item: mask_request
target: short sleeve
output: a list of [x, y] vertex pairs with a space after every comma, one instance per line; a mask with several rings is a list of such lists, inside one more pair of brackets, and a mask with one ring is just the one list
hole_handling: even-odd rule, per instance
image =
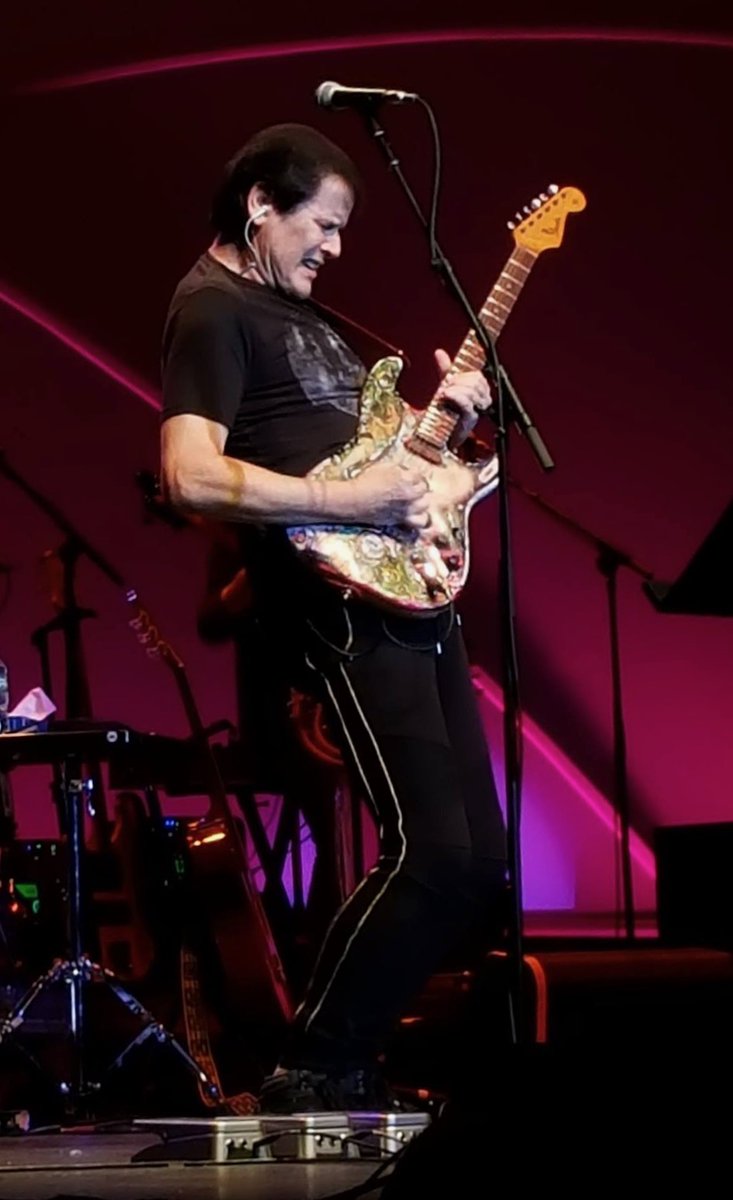
[[234, 296], [215, 288], [203, 288], [188, 295], [170, 316], [164, 337], [163, 358], [163, 419], [179, 414], [196, 414], [215, 421], [231, 429], [245, 393], [248, 355], [247, 341], [241, 317], [241, 307]]

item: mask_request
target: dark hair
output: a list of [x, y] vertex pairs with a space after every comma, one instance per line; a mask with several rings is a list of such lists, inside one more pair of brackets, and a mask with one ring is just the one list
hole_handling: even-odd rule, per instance
[[287, 213], [314, 195], [323, 179], [330, 175], [339, 176], [350, 186], [356, 200], [361, 196], [362, 186], [357, 169], [346, 153], [318, 131], [308, 126], [297, 124], [281, 124], [266, 128], [253, 136], [227, 164], [224, 179], [213, 199], [210, 222], [222, 242], [244, 246], [245, 205], [247, 194], [254, 185], [260, 185], [269, 200], [280, 213]]

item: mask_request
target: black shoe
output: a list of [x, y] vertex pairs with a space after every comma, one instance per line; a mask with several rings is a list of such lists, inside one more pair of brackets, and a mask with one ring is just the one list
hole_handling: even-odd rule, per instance
[[340, 1110], [339, 1097], [334, 1081], [326, 1074], [303, 1069], [290, 1069], [266, 1077], [261, 1088], [259, 1098], [259, 1111], [276, 1115], [288, 1115], [298, 1113], [311, 1113]]
[[417, 1106], [401, 1099], [394, 1093], [380, 1072], [374, 1069], [358, 1069], [339, 1075], [294, 1068], [266, 1077], [260, 1091], [259, 1108], [261, 1112], [282, 1115], [342, 1111], [417, 1112]]
[[338, 1078], [337, 1086], [344, 1111], [365, 1111], [385, 1113], [412, 1112], [417, 1111], [416, 1106], [401, 1098], [393, 1089], [379, 1070], [371, 1069], [357, 1069]]

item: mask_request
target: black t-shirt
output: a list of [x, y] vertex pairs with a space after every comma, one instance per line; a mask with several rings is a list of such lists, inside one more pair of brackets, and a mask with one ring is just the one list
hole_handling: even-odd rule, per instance
[[[303, 475], [350, 440], [356, 431], [359, 396], [366, 372], [361, 360], [311, 303], [290, 299], [262, 285], [246, 281], [205, 252], [178, 285], [170, 305], [163, 336], [163, 419], [180, 414], [198, 414], [228, 427], [225, 454], [284, 474]], [[272, 630], [283, 658], [293, 658], [298, 644], [299, 618], [340, 608], [339, 592], [303, 566], [290, 545], [283, 526], [237, 525], [242, 557], [254, 585], [257, 619]]]
[[[350, 440], [356, 432], [360, 392], [367, 374], [362, 361], [312, 302], [295, 300], [241, 278], [205, 252], [179, 284], [171, 301], [163, 337], [163, 419], [180, 414], [196, 414], [218, 422], [229, 429], [225, 454], [289, 475], [303, 475]], [[304, 620], [317, 619], [319, 627], [333, 625], [335, 642], [343, 639], [344, 617], [339, 591], [301, 564], [281, 526], [265, 527], [243, 523], [237, 526], [243, 556], [255, 590], [257, 620], [273, 634], [272, 642], [285, 662], [301, 661], [300, 640]], [[382, 636], [382, 613], [368, 604], [352, 603], [349, 611], [356, 641], [362, 649]], [[390, 618], [401, 640], [409, 642], [412, 618]], [[430, 641], [429, 621], [419, 621], [421, 642]]]
[[286, 474], [302, 475], [353, 438], [356, 428], [359, 396], [366, 372], [360, 359], [310, 302], [287, 298], [269, 288], [243, 279], [205, 252], [179, 284], [171, 302], [163, 338], [163, 418], [190, 412], [216, 421], [229, 428], [225, 454]]

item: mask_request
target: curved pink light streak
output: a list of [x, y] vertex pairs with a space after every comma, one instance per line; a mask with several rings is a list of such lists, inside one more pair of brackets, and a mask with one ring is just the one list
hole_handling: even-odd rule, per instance
[[[565, 781], [572, 790], [615, 838], [617, 834], [615, 815], [609, 801], [595, 788], [581, 771], [564, 755], [556, 744], [526, 715], [523, 719], [523, 734], [526, 739]], [[475, 686], [487, 700], [499, 713], [503, 712], [503, 694], [498, 685], [479, 667], [472, 666], [472, 676]], [[656, 866], [653, 852], [639, 837], [635, 832], [631, 830], [630, 837], [631, 855], [642, 872], [652, 879], [656, 876]]]
[[689, 33], [671, 30], [599, 29], [572, 28], [568, 29], [496, 29], [438, 30], [364, 35], [228, 48], [217, 51], [197, 52], [104, 68], [29, 84], [16, 90], [21, 94], [54, 92], [124, 79], [247, 61], [304, 56], [310, 54], [448, 43], [554, 42], [559, 43], [589, 42], [655, 45], [678, 45], [725, 49], [733, 49], [733, 36], [722, 33]]
[[0, 302], [32, 322], [127, 391], [141, 399], [151, 407], [159, 411], [161, 407], [160, 398], [145, 382], [91, 344], [68, 330], [59, 322], [35, 304], [13, 292], [4, 285], [0, 285]]

